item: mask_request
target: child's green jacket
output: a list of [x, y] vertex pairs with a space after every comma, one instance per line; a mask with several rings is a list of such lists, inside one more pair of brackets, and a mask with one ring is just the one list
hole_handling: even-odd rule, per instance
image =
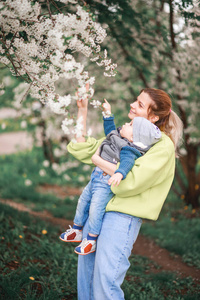
[[[173, 143], [169, 137], [162, 132], [162, 137], [159, 142], [154, 145], [146, 154], [136, 160], [134, 166], [125, 179], [120, 182], [119, 186], [112, 186], [111, 189], [115, 195], [113, 197], [107, 204], [106, 211], [114, 211], [152, 220], [157, 220], [174, 178], [175, 164], [175, 151]], [[67, 147], [68, 151], [76, 158], [82, 162], [88, 164], [92, 164], [91, 158], [92, 156], [100, 145], [104, 138], [99, 140], [89, 137], [85, 143], [76, 143], [70, 142]]]

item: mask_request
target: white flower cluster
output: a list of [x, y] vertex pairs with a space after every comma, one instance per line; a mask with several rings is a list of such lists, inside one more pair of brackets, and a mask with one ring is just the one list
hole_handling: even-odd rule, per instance
[[[78, 5], [78, 1], [72, 0], [61, 0], [60, 2], [67, 7], [68, 3], [76, 4], [76, 12], [64, 14], [59, 12], [53, 14], [48, 5], [49, 16], [42, 13], [41, 3], [45, 4], [44, 2], [27, 0], [9, 0], [0, 3], [0, 25], [1, 33], [0, 56], [0, 62], [10, 67], [12, 74], [16, 76], [21, 76], [27, 83], [26, 88], [23, 92], [22, 99], [25, 99], [28, 94], [46, 104], [57, 114], [64, 114], [66, 118], [63, 122], [62, 127], [67, 134], [67, 108], [70, 104], [76, 98], [69, 95], [63, 97], [55, 94], [55, 83], [59, 78], [71, 79], [75, 78], [78, 82], [78, 94], [81, 99], [93, 96], [94, 90], [90, 87], [94, 82], [94, 77], [89, 77], [88, 72], [84, 71], [84, 67], [80, 62], [76, 62], [72, 52], [80, 52], [88, 57], [93, 56], [101, 51], [100, 45], [106, 36], [106, 31], [98, 23], [94, 22], [91, 14], [82, 7]], [[95, 58], [97, 65], [105, 67], [107, 76], [115, 76], [114, 71], [116, 65], [112, 64], [105, 50], [104, 54], [104, 58], [101, 62], [99, 53], [97, 59]], [[86, 91], [85, 86], [86, 82], [90, 84], [89, 92]], [[80, 129], [78, 125], [75, 131]], [[69, 122], [71, 126], [71, 120]]]
[[[93, 58], [91, 58], [91, 61], [95, 61], [98, 66], [103, 66], [105, 67], [105, 71], [108, 71], [106, 72], [104, 72], [104, 76], [108, 77], [115, 76], [116, 74], [116, 70], [115, 70], [117, 66], [117, 64], [112, 64], [112, 63], [111, 59], [107, 59], [107, 50], [104, 50], [104, 59], [102, 59], [101, 55], [99, 55]], [[109, 71], [109, 73], [107, 72]]]
[[70, 162], [65, 162], [60, 164], [54, 163], [52, 165], [52, 169], [59, 175], [63, 173], [72, 168], [78, 167], [81, 164], [77, 161], [73, 162], [68, 161]]
[[70, 131], [69, 127], [74, 124], [74, 120], [72, 119], [65, 118], [62, 122], [62, 123], [61, 127], [63, 131], [65, 134], [69, 134], [70, 132]]
[[83, 135], [83, 117], [79, 117], [73, 130], [73, 133], [78, 137], [84, 136]]
[[56, 100], [58, 101], [55, 101], [51, 99], [49, 100], [48, 105], [50, 106], [51, 110], [57, 114], [66, 114], [66, 110], [69, 105], [71, 102], [71, 96], [69, 95], [65, 96], [62, 97], [60, 95]]
[[3, 81], [0, 85], [0, 96], [4, 94], [5, 90], [4, 92], [4, 86]]
[[111, 115], [111, 113], [108, 109], [107, 111], [103, 111], [102, 114], [104, 118], [109, 118]]
[[94, 100], [89, 103], [95, 108], [99, 108], [101, 106], [101, 102], [98, 100]]

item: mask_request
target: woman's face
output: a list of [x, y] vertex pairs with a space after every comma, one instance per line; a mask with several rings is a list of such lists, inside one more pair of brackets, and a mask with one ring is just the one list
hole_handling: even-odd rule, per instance
[[153, 104], [153, 101], [147, 93], [143, 92], [137, 97], [137, 100], [131, 104], [130, 105], [131, 108], [129, 112], [128, 117], [132, 120], [136, 117], [143, 117], [154, 123], [159, 119], [158, 117], [154, 115], [149, 115], [148, 117], [148, 109], [151, 104]]

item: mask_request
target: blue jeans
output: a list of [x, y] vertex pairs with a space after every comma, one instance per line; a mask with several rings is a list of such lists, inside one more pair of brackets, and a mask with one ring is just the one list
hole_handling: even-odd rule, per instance
[[103, 217], [105, 213], [106, 206], [109, 201], [113, 196], [113, 194], [108, 183], [108, 181], [111, 176], [109, 175], [103, 175], [104, 172], [100, 168], [96, 167], [93, 171], [91, 175], [91, 179], [90, 181], [83, 191], [79, 199], [74, 220], [74, 223], [83, 227], [89, 215], [89, 227], [88, 232], [97, 235], [99, 235], [101, 229]]
[[[97, 248], [96, 252], [83, 256], [79, 255], [78, 260], [78, 300], [120, 300], [124, 299], [124, 294], [120, 286], [123, 282], [125, 276], [130, 264], [128, 259], [131, 253], [133, 245], [137, 238], [142, 222], [140, 218], [116, 212], [107, 212], [104, 216], [101, 231], [97, 241]], [[83, 234], [83, 238], [86, 237], [88, 230], [88, 220], [84, 227]]]

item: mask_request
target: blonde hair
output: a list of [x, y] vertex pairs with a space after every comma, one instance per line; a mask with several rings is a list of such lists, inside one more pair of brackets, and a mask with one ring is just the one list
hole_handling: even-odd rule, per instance
[[154, 114], [159, 117], [159, 120], [154, 124], [157, 126], [167, 135], [168, 135], [174, 144], [176, 155], [177, 157], [178, 155], [177, 151], [182, 142], [183, 128], [183, 123], [177, 114], [172, 109], [172, 102], [170, 96], [165, 92], [163, 90], [150, 88], [146, 88], [141, 91], [141, 92], [145, 92], [149, 95], [153, 102], [150, 106], [148, 111], [149, 115]]

